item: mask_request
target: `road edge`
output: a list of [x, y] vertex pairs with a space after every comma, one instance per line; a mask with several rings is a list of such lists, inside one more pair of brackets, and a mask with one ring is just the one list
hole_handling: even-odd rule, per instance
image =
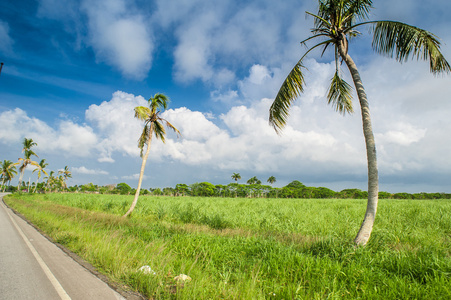
[[59, 248], [78, 264], [87, 270], [92, 274], [101, 280], [127, 300], [146, 300], [147, 298], [135, 291], [130, 290], [128, 286], [124, 285], [120, 285], [115, 282], [111, 280], [105, 275], [99, 272], [95, 267], [75, 253], [69, 249], [62, 245], [56, 242], [38, 227], [19, 212], [7, 205], [3, 198], [5, 195], [0, 196], [2, 202], [9, 210], [22, 219], [36, 230], [43, 236], [48, 240]]

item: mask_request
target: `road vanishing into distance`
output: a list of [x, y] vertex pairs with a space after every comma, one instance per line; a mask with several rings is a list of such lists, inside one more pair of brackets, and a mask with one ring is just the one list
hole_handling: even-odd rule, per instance
[[81, 299], [86, 300], [97, 299], [140, 299], [135, 296], [126, 298], [114, 290], [67, 254], [41, 234], [33, 227], [7, 207], [1, 199], [5, 194], [0, 193], [0, 300], [26, 300]]

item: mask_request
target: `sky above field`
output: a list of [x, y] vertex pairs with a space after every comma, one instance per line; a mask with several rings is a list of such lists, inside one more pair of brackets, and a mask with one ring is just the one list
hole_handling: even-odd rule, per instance
[[[0, 2], [0, 61], [4, 63], [0, 78], [0, 158], [15, 161], [20, 157], [24, 138], [32, 138], [38, 145], [34, 151], [49, 163], [47, 170], [58, 171], [68, 165], [73, 176], [68, 185], [91, 183], [102, 185], [125, 182], [136, 188], [141, 164], [137, 143], [143, 124], [135, 119], [133, 109], [157, 93], [165, 93], [172, 101], [163, 116], [182, 132], [182, 139], [169, 132], [165, 145], [159, 141], [153, 142], [143, 181], [143, 188], [173, 187], [178, 183], [189, 184], [206, 181], [216, 184], [229, 184], [233, 173], [241, 173], [241, 184], [256, 175], [264, 184], [269, 176], [276, 176], [279, 188], [296, 179], [310, 186], [323, 186], [338, 191], [345, 188], [367, 189], [366, 156], [358, 101], [354, 97], [355, 111], [353, 115], [342, 116], [327, 104], [326, 93], [334, 71], [333, 53], [311, 52], [305, 62], [307, 83], [306, 91], [293, 105], [288, 125], [280, 136], [268, 125], [268, 110], [284, 78], [306, 49], [298, 43], [309, 36], [313, 21], [304, 11], [317, 12], [317, 1], [153, 0], [93, 0], [19, 0]], [[380, 190], [392, 192], [451, 192], [451, 75], [435, 77], [429, 73], [427, 62], [412, 60], [402, 64], [373, 52], [368, 28], [361, 27], [362, 36], [351, 41], [349, 53], [357, 63], [369, 98], [378, 155]], [[397, 20], [426, 29], [440, 37], [444, 56], [451, 62], [451, 0], [382, 0], [374, 2], [370, 20]], [[31, 168], [25, 172], [24, 181], [37, 179]]]

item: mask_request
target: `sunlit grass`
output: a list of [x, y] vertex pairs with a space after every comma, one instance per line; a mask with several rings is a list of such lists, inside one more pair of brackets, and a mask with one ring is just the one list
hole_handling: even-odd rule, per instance
[[[365, 248], [354, 248], [351, 242], [358, 229], [366, 207], [365, 200], [265, 199], [173, 197], [141, 197], [131, 218], [121, 218], [132, 201], [132, 196], [71, 194], [46, 194], [42, 195], [17, 195], [7, 198], [6, 202], [26, 216], [56, 241], [71, 249], [113, 280], [125, 284], [149, 297], [187, 299], [319, 299], [327, 298], [348, 299], [362, 298], [395, 299], [451, 299], [451, 202], [447, 200], [381, 200], [372, 237]], [[184, 284], [175, 282], [173, 277], [180, 274], [188, 274], [193, 280]], [[137, 271], [142, 265], [148, 265], [157, 273], [147, 275]]]

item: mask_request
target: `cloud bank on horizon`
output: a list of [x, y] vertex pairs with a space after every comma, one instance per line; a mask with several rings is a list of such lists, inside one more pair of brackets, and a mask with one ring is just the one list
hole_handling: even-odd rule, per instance
[[[184, 136], [178, 139], [170, 133], [165, 144], [154, 141], [144, 184], [162, 187], [204, 181], [228, 183], [232, 172], [240, 172], [244, 176], [258, 176], [264, 182], [268, 176], [276, 176], [280, 186], [294, 180], [335, 189], [355, 187], [366, 189], [366, 158], [358, 102], [354, 96], [355, 114], [343, 117], [326, 104], [325, 96], [334, 67], [327, 57], [312, 56], [307, 61], [307, 90], [292, 108], [288, 125], [279, 137], [268, 124], [269, 106], [287, 72], [303, 53], [298, 41], [309, 35], [311, 20], [303, 18], [304, 10], [315, 11], [314, 3], [255, 1], [240, 5], [237, 1], [223, 1], [219, 4], [208, 1], [154, 1], [144, 10], [140, 1], [68, 1], [40, 0], [34, 17], [42, 22], [50, 20], [62, 26], [66, 39], [51, 38], [55, 48], [62, 52], [63, 43], [70, 43], [79, 55], [85, 55], [92, 69], [99, 64], [106, 64], [130, 82], [157, 79], [152, 70], [160, 68], [157, 62], [163, 48], [171, 54], [170, 67], [173, 81], [167, 95], [181, 87], [201, 84], [209, 96], [199, 100], [193, 95], [180, 104], [176, 98], [164, 115]], [[378, 153], [381, 190], [418, 192], [423, 191], [450, 191], [451, 165], [451, 121], [449, 117], [451, 88], [449, 77], [432, 77], [425, 62], [410, 62], [403, 65], [368, 52], [368, 40], [364, 38], [351, 45], [369, 96]], [[135, 186], [140, 163], [137, 142], [143, 124], [133, 118], [133, 107], [146, 104], [146, 97], [128, 91], [126, 83], [86, 107], [81, 117], [64, 112], [51, 120], [35, 117], [33, 111], [1, 101], [0, 106], [0, 159], [15, 160], [21, 149], [20, 142], [25, 137], [36, 140], [38, 154], [56, 164], [69, 165], [75, 173], [69, 184], [82, 184], [91, 181], [98, 184], [125, 182]], [[0, 39], [4, 40], [0, 53], [6, 57], [14, 57], [16, 64], [5, 76], [30, 77], [20, 63], [20, 38], [14, 34], [14, 24], [0, 16]], [[430, 30], [449, 42], [451, 36], [437, 26], [449, 21], [435, 17]], [[202, 101], [217, 109], [196, 110], [190, 107], [197, 101]], [[7, 90], [0, 90], [0, 96], [18, 99], [22, 97]], [[412, 16], [419, 15], [420, 1], [411, 2]], [[414, 23], [410, 14], [400, 14], [401, 21]], [[57, 79], [54, 84], [63, 89], [70, 85]], [[385, 17], [384, 6], [381, 2], [376, 12]], [[451, 57], [449, 46], [443, 45], [444, 56]], [[82, 81], [84, 77], [73, 77], [71, 83]], [[84, 85], [87, 93], [96, 86]], [[106, 79], [100, 85], [115, 85]], [[438, 1], [442, 7], [448, 7], [447, 2]], [[66, 74], [55, 74], [61, 78], [67, 79]]]

